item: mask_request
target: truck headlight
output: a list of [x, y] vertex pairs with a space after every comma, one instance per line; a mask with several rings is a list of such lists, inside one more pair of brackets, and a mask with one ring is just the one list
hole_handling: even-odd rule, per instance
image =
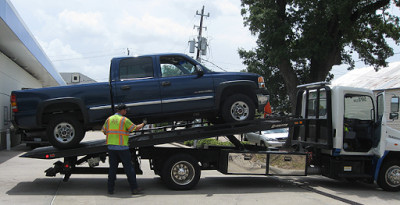
[[258, 76], [258, 84], [259, 88], [265, 88], [265, 84], [264, 79], [261, 75], [259, 78]]

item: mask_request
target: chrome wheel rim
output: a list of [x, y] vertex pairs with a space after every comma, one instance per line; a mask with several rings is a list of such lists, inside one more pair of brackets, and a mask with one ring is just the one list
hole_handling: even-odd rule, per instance
[[396, 187], [400, 186], [400, 166], [399, 166], [396, 165], [391, 167], [386, 171], [385, 178], [387, 184], [392, 187]]
[[67, 143], [71, 142], [74, 138], [76, 133], [74, 128], [71, 124], [64, 122], [62, 123], [60, 123], [55, 127], [54, 132], [54, 136], [57, 141], [61, 143]]
[[231, 106], [231, 110], [230, 108], [232, 118], [236, 120], [237, 121], [242, 121], [247, 119], [249, 115], [250, 110], [248, 105], [245, 102], [241, 101], [237, 101]]
[[195, 176], [195, 170], [191, 163], [185, 161], [181, 161], [176, 163], [172, 166], [171, 173], [171, 177], [174, 182], [175, 183], [179, 185], [186, 185], [193, 181], [193, 180]]

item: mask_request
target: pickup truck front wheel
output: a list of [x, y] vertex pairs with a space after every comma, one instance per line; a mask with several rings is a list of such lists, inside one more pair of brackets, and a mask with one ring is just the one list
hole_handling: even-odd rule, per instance
[[241, 94], [236, 94], [227, 98], [223, 104], [222, 111], [222, 116], [225, 122], [234, 122], [250, 120], [254, 119], [255, 115], [255, 106], [253, 102], [248, 96]]
[[83, 129], [82, 123], [73, 117], [66, 115], [61, 115], [51, 119], [47, 129], [47, 137], [51, 145], [55, 147], [64, 149], [73, 147], [79, 144], [80, 141], [82, 140], [85, 133]]

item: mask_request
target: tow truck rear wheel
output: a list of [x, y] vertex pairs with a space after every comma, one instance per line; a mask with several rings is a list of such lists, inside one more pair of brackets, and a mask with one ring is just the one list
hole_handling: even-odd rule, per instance
[[235, 94], [225, 99], [227, 100], [223, 103], [222, 112], [222, 116], [225, 122], [236, 122], [249, 120], [253, 120], [255, 116], [255, 106], [252, 100], [247, 96], [243, 94]]
[[69, 148], [76, 147], [83, 138], [85, 133], [81, 122], [72, 116], [68, 115], [59, 115], [51, 118], [49, 124], [47, 128], [47, 136], [49, 143], [55, 147], [64, 149]]
[[398, 160], [395, 160], [391, 161], [385, 162], [381, 169], [378, 177], [377, 184], [383, 189], [387, 191], [391, 191], [395, 192], [396, 191], [400, 191], [400, 161]]
[[178, 154], [180, 155], [175, 155], [169, 158], [163, 167], [161, 176], [163, 180], [166, 184], [168, 188], [175, 190], [188, 190], [194, 187], [198, 182], [200, 178], [200, 168], [198, 162], [192, 156], [185, 154]]

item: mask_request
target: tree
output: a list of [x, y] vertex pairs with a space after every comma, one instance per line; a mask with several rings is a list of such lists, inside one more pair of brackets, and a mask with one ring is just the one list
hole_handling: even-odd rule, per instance
[[239, 48], [239, 55], [247, 66], [247, 71], [259, 73], [265, 77], [267, 87], [274, 97], [271, 103], [273, 107], [288, 111], [290, 104], [293, 114], [296, 99], [297, 85], [328, 80], [333, 76], [329, 73], [334, 65], [347, 64], [350, 70], [354, 68], [355, 63], [351, 56], [353, 52], [358, 53], [359, 57], [365, 64], [374, 66], [376, 70], [387, 65], [386, 59], [394, 54], [393, 49], [387, 44], [387, 39], [393, 39], [398, 44], [400, 34], [399, 17], [387, 12], [392, 2], [399, 8], [400, 0], [272, 0], [242, 0], [242, 14], [245, 26], [248, 26], [252, 34], [258, 36], [256, 49], [248, 51]]

